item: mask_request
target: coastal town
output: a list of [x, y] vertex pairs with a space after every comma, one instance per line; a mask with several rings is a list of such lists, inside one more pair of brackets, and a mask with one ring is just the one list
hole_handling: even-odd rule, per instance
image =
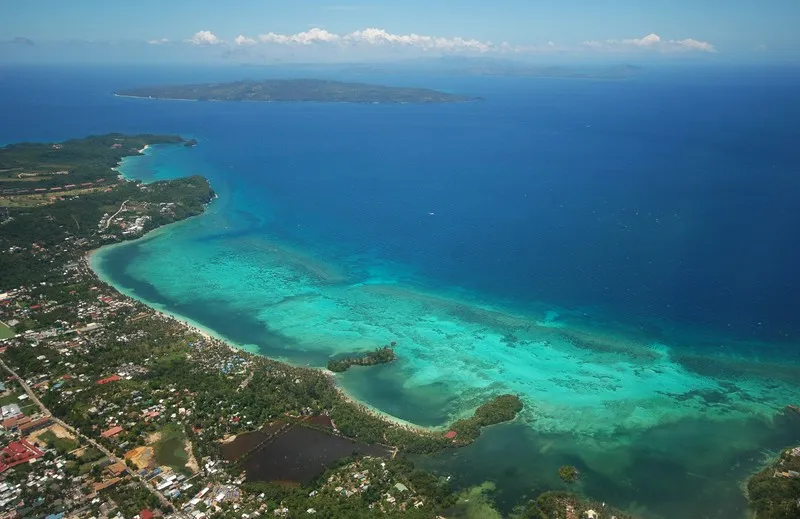
[[[201, 214], [215, 196], [205, 179], [197, 177], [145, 184], [108, 176], [110, 169], [148, 144], [179, 145], [179, 137], [110, 135], [56, 144], [30, 145], [0, 149], [0, 171], [12, 191], [22, 181], [28, 190], [41, 183], [62, 182], [62, 170], [89, 183], [104, 179], [103, 188], [77, 194], [63, 192], [3, 206], [0, 239], [0, 399], [3, 408], [0, 435], [0, 517], [151, 519], [155, 517], [203, 518], [310, 517], [464, 517], [476, 501], [468, 491], [454, 492], [449, 475], [436, 475], [417, 469], [406, 454], [430, 454], [471, 444], [486, 426], [515, 419], [523, 404], [515, 395], [500, 395], [442, 430], [425, 430], [387, 420], [341, 394], [331, 371], [290, 366], [232, 346], [206, 332], [122, 294], [99, 279], [90, 266], [91, 253], [99, 247], [137, 238], [161, 226]], [[545, 494], [518, 507], [515, 517], [583, 519], [621, 519], [632, 517], [602, 503], [562, 492]], [[334, 371], [394, 361], [393, 345], [333, 363]], [[800, 451], [794, 449], [772, 479], [798, 484]], [[52, 158], [75, 147], [70, 157]], [[35, 177], [20, 177], [20, 171], [37, 173]], [[5, 192], [4, 197], [31, 196]]]
[[[434, 517], [456, 500], [443, 481], [415, 470], [397, 451], [437, 450], [455, 443], [441, 434], [424, 434], [389, 422], [344, 399], [327, 372], [288, 366], [240, 350], [117, 292], [99, 280], [89, 266], [89, 253], [101, 246], [135, 238], [166, 224], [200, 214], [215, 195], [204, 178], [196, 177], [146, 184], [108, 177], [113, 167], [151, 144], [178, 144], [181, 139], [167, 136], [124, 136], [117, 134], [60, 143], [13, 145], [0, 150], [0, 174], [5, 182], [0, 257], [0, 363], [2, 377], [2, 453], [0, 457], [0, 509], [4, 517], [114, 517], [147, 519], [164, 515], [188, 518], [282, 516], [354, 517], [360, 515]], [[271, 466], [263, 453], [278, 444], [284, 455], [308, 456], [299, 463], [288, 462]], [[103, 188], [77, 192], [40, 187], [63, 182], [102, 183]], [[272, 428], [274, 432], [249, 445], [252, 434]], [[327, 446], [325, 455], [319, 458], [309, 443]], [[234, 448], [227, 459], [221, 447]]]
[[[300, 508], [307, 514], [323, 513], [329, 503], [344, 502], [341, 506], [362, 507], [384, 515], [414, 511], [427, 518], [442, 504], [432, 500], [430, 492], [442, 494], [439, 480], [427, 481], [426, 492], [415, 492], [414, 471], [393, 458], [398, 450], [387, 447], [374, 448], [345, 439], [331, 416], [336, 396], [327, 375], [276, 363], [234, 349], [167, 316], [152, 311], [96, 280], [85, 259], [66, 264], [59, 272], [60, 279], [4, 292], [0, 297], [0, 319], [10, 328], [26, 330], [0, 342], [0, 366], [5, 372], [3, 423], [5, 447], [1, 469], [8, 474], [0, 503], [21, 517], [66, 514], [77, 517], [149, 517], [152, 513], [201, 518], [220, 513], [238, 517], [293, 516]], [[313, 431], [312, 443], [327, 442], [333, 450], [339, 442], [348, 441], [331, 460], [309, 460], [313, 474], [298, 474], [298, 480], [313, 481], [328, 473], [317, 489], [299, 497], [295, 491], [271, 501], [257, 484], [246, 484], [244, 466], [285, 436], [281, 449], [293, 448], [298, 456], [309, 444], [297, 443], [296, 429]], [[265, 425], [281, 428], [254, 446], [237, 447], [238, 436]], [[265, 476], [269, 480], [290, 478], [308, 468], [284, 466]], [[361, 447], [371, 454], [328, 472]], [[218, 451], [226, 444], [247, 452], [226, 457]], [[67, 287], [64, 302], [53, 295], [55, 286]], [[268, 387], [276, 398], [252, 398]], [[49, 250], [32, 249], [37, 254], [50, 254]], [[317, 394], [316, 403], [306, 397]]]

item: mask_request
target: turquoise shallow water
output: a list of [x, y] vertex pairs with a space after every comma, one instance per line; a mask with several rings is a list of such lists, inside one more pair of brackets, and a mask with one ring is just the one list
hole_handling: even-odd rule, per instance
[[[223, 188], [220, 198], [203, 217], [161, 231], [139, 242], [102, 250], [93, 257], [93, 264], [105, 279], [122, 285], [122, 289], [207, 325], [242, 346], [295, 363], [324, 366], [329, 357], [396, 342], [399, 361], [389, 366], [352, 371], [340, 377], [345, 388], [357, 397], [394, 416], [425, 425], [443, 425], [474, 408], [492, 394], [511, 392], [526, 396], [525, 421], [541, 432], [568, 432], [613, 443], [627, 443], [626, 437], [614, 435], [618, 430], [642, 430], [691, 417], [720, 421], [772, 417], [788, 403], [799, 399], [800, 364], [715, 353], [693, 354], [689, 348], [664, 344], [638, 329], [614, 322], [589, 321], [583, 313], [532, 303], [525, 309], [489, 303], [465, 289], [425, 290], [424, 282], [398, 267], [372, 258], [348, 257], [343, 265], [334, 265], [262, 234], [251, 234], [230, 214], [232, 205]], [[121, 167], [125, 174], [159, 179], [179, 174], [180, 160], [189, 154], [182, 148], [160, 148]]]
[[[124, 76], [94, 80], [61, 78], [58, 103], [41, 110], [41, 98], [17, 95], [9, 111], [22, 110], [6, 140], [63, 138], [110, 130], [173, 132], [200, 139], [197, 149], [157, 147], [123, 165], [125, 175], [150, 181], [198, 173], [208, 176], [219, 196], [204, 216], [163, 229], [143, 240], [99, 251], [91, 261], [100, 275], [126, 293], [201, 325], [250, 350], [301, 365], [323, 366], [329, 357], [396, 341], [399, 360], [390, 366], [351, 370], [339, 379], [345, 390], [378, 410], [418, 424], [436, 426], [467, 413], [486, 398], [502, 392], [520, 393], [527, 406], [518, 422], [491, 428], [473, 446], [419, 462], [465, 485], [490, 479], [499, 482], [498, 499], [506, 508], [523, 495], [559, 486], [555, 469], [564, 462], [578, 465], [586, 475], [580, 488], [591, 495], [654, 517], [727, 518], [744, 512], [739, 482], [773, 451], [800, 440], [799, 420], [781, 410], [800, 399], [795, 298], [798, 288], [795, 214], [799, 153], [792, 144], [800, 114], [793, 97], [796, 78], [736, 74], [725, 78], [646, 78], [629, 82], [538, 81], [494, 78], [451, 81], [407, 78], [408, 82], [484, 95], [485, 103], [433, 107], [149, 102], [108, 96], [110, 90], [145, 80]], [[19, 91], [36, 93], [46, 83], [34, 76]]]
[[[500, 482], [500, 501], [507, 505], [523, 494], [560, 486], [555, 472], [561, 463], [577, 464], [586, 474], [583, 491], [652, 516], [721, 517], [744, 506], [738, 482], [773, 450], [798, 439], [799, 422], [781, 411], [786, 404], [800, 400], [798, 363], [752, 353], [769, 347], [749, 344], [749, 353], [732, 339], [716, 338], [732, 347], [713, 352], [658, 341], [642, 327], [588, 318], [585, 312], [530, 302], [523, 308], [503, 301], [491, 303], [474, 292], [458, 287], [430, 289], [411, 269], [360, 255], [342, 256], [339, 264], [322, 260], [315, 254], [251, 229], [269, 223], [269, 211], [261, 211], [259, 220], [237, 214], [237, 194], [224, 181], [218, 187], [220, 197], [204, 216], [159, 231], [142, 240], [101, 250], [91, 260], [99, 275], [125, 292], [162, 309], [190, 319], [249, 350], [300, 365], [323, 366], [330, 356], [365, 350], [396, 340], [399, 360], [393, 365], [353, 370], [340, 377], [341, 384], [353, 396], [387, 414], [422, 425], [439, 426], [469, 412], [491, 395], [510, 392], [522, 395], [527, 406], [516, 423], [490, 429], [474, 446], [420, 462], [426, 466], [455, 476], [463, 485], [490, 479]], [[153, 180], [189, 173], [199, 158], [184, 148], [157, 148], [122, 165], [125, 175]]]

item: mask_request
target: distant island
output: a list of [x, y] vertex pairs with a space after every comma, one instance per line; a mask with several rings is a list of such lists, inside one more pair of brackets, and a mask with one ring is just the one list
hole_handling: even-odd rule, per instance
[[371, 84], [309, 79], [288, 79], [284, 80], [243, 81], [186, 85], [171, 85], [135, 88], [116, 91], [116, 95], [129, 97], [178, 100], [219, 101], [292, 102], [341, 102], [371, 104], [397, 104], [410, 103], [419, 104], [448, 103], [476, 101], [481, 98], [451, 94], [429, 89], [384, 86]]

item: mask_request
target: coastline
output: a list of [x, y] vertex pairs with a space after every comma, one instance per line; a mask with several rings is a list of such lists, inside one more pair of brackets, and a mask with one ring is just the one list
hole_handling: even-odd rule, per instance
[[443, 426], [428, 427], [412, 423], [379, 410], [359, 400], [350, 394], [342, 387], [334, 373], [325, 368], [305, 366], [296, 366], [285, 360], [267, 357], [245, 345], [234, 342], [214, 330], [203, 325], [187, 317], [156, 306], [151, 302], [137, 298], [116, 285], [98, 268], [94, 262], [96, 255], [102, 251], [146, 239], [152, 239], [158, 235], [159, 231], [170, 229], [177, 224], [191, 220], [192, 218], [166, 225], [153, 230], [135, 239], [109, 244], [87, 252], [83, 258], [87, 267], [99, 282], [104, 283], [124, 297], [130, 298], [144, 305], [153, 313], [163, 319], [178, 323], [186, 329], [207, 339], [217, 341], [233, 352], [243, 353], [261, 356], [273, 361], [296, 367], [301, 367], [318, 371], [325, 375], [329, 380], [332, 387], [344, 402], [355, 405], [362, 411], [391, 425], [414, 433], [427, 435], [443, 433]]
[[[128, 159], [137, 157], [135, 154], [130, 156], [124, 157], [119, 161], [115, 167], [111, 168], [113, 172], [117, 173], [118, 178], [128, 181], [135, 181], [135, 179], [125, 174], [124, 169], [125, 163]], [[148, 150], [153, 149], [148, 143], [142, 148], [137, 150], [139, 156], [147, 154]]]
[[[397, 295], [427, 303], [447, 306], [466, 311], [484, 321], [488, 320], [505, 325], [534, 325], [541, 333], [565, 336], [576, 343], [575, 350], [587, 351], [597, 349], [602, 355], [631, 357], [641, 360], [642, 365], [649, 368], [642, 373], [652, 381], [655, 376], [652, 368], [664, 369], [678, 374], [681, 380], [693, 378], [711, 384], [717, 381], [714, 375], [703, 371], [695, 372], [684, 368], [672, 360], [673, 355], [683, 358], [669, 347], [657, 344], [640, 342], [632, 338], [618, 335], [607, 329], [600, 331], [581, 326], [569, 319], [571, 315], [559, 316], [555, 321], [565, 327], [553, 327], [541, 322], [531, 323], [515, 312], [503, 312], [489, 305], [481, 305], [479, 301], [470, 300], [467, 307], [461, 298], [450, 298], [434, 292], [405, 288], [401, 286], [367, 285], [364, 290], [375, 291], [389, 296]], [[140, 240], [148, 240], [158, 236], [158, 232], [169, 232], [182, 222], [189, 222], [194, 217], [163, 226], [133, 240], [104, 246], [90, 253], [90, 264], [95, 275], [118, 292], [145, 305], [164, 317], [178, 321], [206, 336], [224, 342], [228, 348], [257, 355], [294, 367], [320, 369], [325, 362], [318, 362], [314, 368], [303, 362], [295, 363], [281, 355], [264, 355], [256, 345], [258, 340], [254, 337], [252, 342], [237, 342], [190, 318], [163, 307], [159, 304], [136, 296], [123, 287], [115, 285], [91, 259], [99, 251]], [[413, 423], [375, 408], [347, 391], [344, 386], [344, 380], [334, 376], [332, 383], [344, 400], [358, 406], [366, 412], [394, 425], [412, 428], [419, 432], [442, 431], [453, 420], [470, 417], [472, 412], [479, 403], [474, 399], [466, 406], [459, 408], [457, 414], [451, 414], [447, 420], [428, 422], [424, 425]], [[556, 399], [554, 405], [539, 407], [537, 425], [539, 432], [551, 432], [559, 426], [558, 415], [565, 406]], [[624, 382], [641, 382], [639, 374], [622, 378]], [[209, 204], [201, 216], [211, 214], [216, 210]], [[740, 371], [744, 369], [737, 363], [723, 366]], [[716, 354], [711, 360], [716, 368], [721, 360]], [[667, 419], [673, 420], [675, 414], [665, 413]], [[523, 394], [515, 388], [509, 388], [510, 392]], [[588, 346], [582, 348], [582, 341], [588, 341]], [[561, 394], [554, 394], [555, 398], [563, 397], [563, 390]], [[771, 410], [776, 411], [781, 408], [782, 404]], [[542, 418], [550, 420], [549, 427]]]
[[141, 99], [151, 101], [172, 101], [195, 102], [213, 102], [254, 103], [290, 103], [294, 104], [301, 103], [332, 104], [376, 105], [427, 105], [473, 103], [477, 103], [485, 100], [481, 98], [467, 99], [451, 101], [419, 102], [420, 101], [337, 101], [315, 100], [284, 100], [262, 99], [194, 99], [166, 97], [141, 96], [113, 93], [115, 97], [134, 99]]
[[[284, 359], [266, 357], [257, 350], [257, 346], [240, 344], [209, 328], [187, 317], [156, 306], [151, 302], [137, 298], [112, 282], [110, 278], [104, 274], [95, 261], [100, 252], [137, 242], [153, 239], [160, 234], [177, 226], [208, 214], [209, 203], [203, 213], [192, 217], [156, 228], [136, 238], [108, 244], [86, 252], [83, 259], [87, 268], [98, 281], [104, 283], [121, 295], [141, 303], [160, 318], [178, 323], [189, 331], [208, 339], [217, 341], [232, 351], [261, 356], [273, 361], [282, 363], [295, 367], [303, 367], [320, 371], [329, 379], [332, 387], [344, 402], [358, 406], [360, 410], [393, 426], [420, 434], [435, 434], [443, 432], [444, 427], [427, 427], [410, 422], [381, 411], [354, 397], [345, 390], [334, 373], [325, 368], [305, 366], [296, 366]], [[146, 145], [138, 151], [139, 155], [126, 156], [114, 169], [125, 181], [133, 182], [137, 180], [126, 175], [121, 168], [126, 160], [134, 159], [153, 149], [150, 145]], [[220, 197], [215, 193], [215, 199]]]
[[325, 368], [310, 368], [319, 370], [330, 379], [334, 389], [345, 402], [358, 406], [364, 412], [376, 418], [387, 421], [396, 426], [416, 433], [425, 434], [442, 434], [445, 428], [436, 426], [434, 427], [428, 427], [416, 424], [399, 418], [383, 412], [357, 399], [348, 393], [339, 383], [335, 373]]
[[158, 100], [173, 101], [191, 101], [195, 102], [199, 100], [193, 99], [169, 98], [159, 98], [143, 96], [138, 96], [113, 93], [112, 95], [116, 97], [124, 98], [137, 99]]

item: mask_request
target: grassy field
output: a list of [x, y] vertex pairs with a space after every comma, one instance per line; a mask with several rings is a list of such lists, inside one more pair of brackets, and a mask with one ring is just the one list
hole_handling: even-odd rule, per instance
[[40, 435], [39, 438], [53, 448], [62, 453], [65, 453], [74, 450], [78, 445], [76, 441], [68, 438], [61, 438], [57, 436], [51, 431], [47, 431], [46, 433]]
[[13, 337], [15, 336], [15, 332], [9, 327], [4, 323], [0, 320], [0, 340]]
[[23, 393], [18, 392], [18, 388], [7, 384], [7, 388], [12, 392], [8, 395], [0, 398], [0, 406], [3, 406], [11, 404], [17, 404], [21, 407], [24, 405], [29, 403], [29, 401], [21, 401], [17, 398]]
[[20, 401], [18, 399], [19, 394], [17, 393], [10, 393], [12, 394], [0, 398], [0, 406], [5, 406], [11, 404], [20, 404]]

